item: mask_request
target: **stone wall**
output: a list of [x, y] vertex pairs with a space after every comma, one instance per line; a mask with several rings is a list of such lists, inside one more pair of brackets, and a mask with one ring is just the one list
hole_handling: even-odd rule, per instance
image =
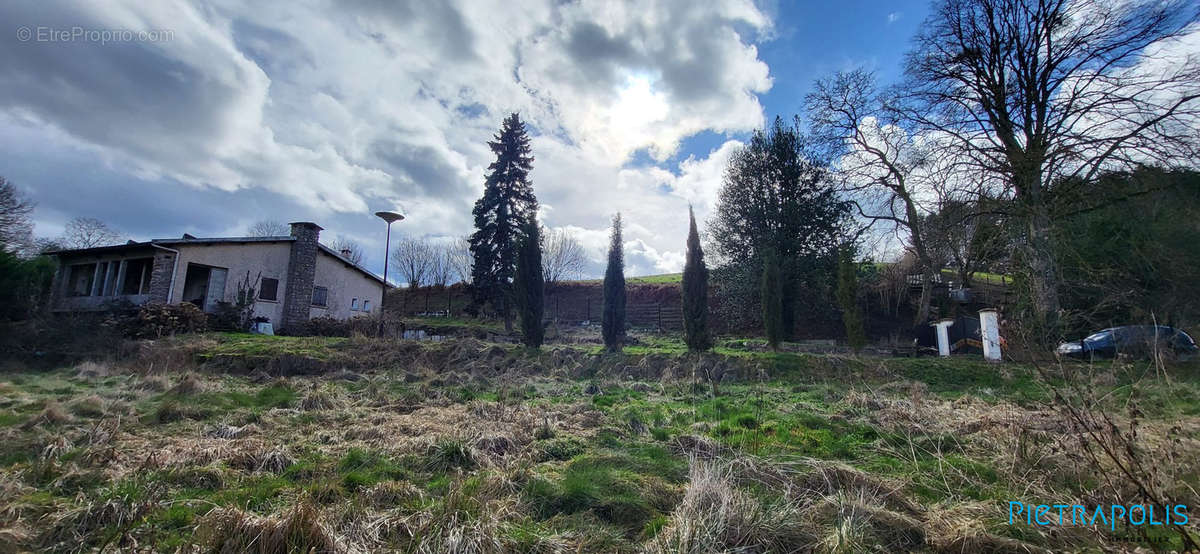
[[309, 318], [319, 245], [319, 235], [322, 228], [314, 223], [306, 222], [291, 223], [291, 234], [295, 239], [291, 245], [284, 295], [283, 318], [280, 329], [294, 331], [299, 329]]
[[165, 250], [155, 250], [149, 286], [149, 296], [150, 302], [167, 303], [175, 268], [176, 254]]

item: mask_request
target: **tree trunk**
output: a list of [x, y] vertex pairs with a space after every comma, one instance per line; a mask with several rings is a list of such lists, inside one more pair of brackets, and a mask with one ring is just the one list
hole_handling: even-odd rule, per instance
[[1026, 257], [1029, 268], [1032, 302], [1037, 318], [1048, 326], [1046, 330], [1050, 331], [1056, 323], [1060, 308], [1059, 298], [1057, 290], [1058, 283], [1057, 264], [1054, 258], [1050, 241], [1051, 221], [1045, 206], [1039, 204], [1030, 206], [1028, 218], [1028, 237]]
[[917, 311], [914, 323], [920, 325], [928, 321], [929, 317], [932, 295], [934, 273], [929, 262], [922, 262], [922, 288]]

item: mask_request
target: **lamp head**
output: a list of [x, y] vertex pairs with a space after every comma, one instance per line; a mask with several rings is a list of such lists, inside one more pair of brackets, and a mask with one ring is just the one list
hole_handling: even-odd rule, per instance
[[375, 213], [375, 215], [386, 221], [389, 224], [404, 219], [403, 215], [397, 212], [389, 211], [380, 211]]

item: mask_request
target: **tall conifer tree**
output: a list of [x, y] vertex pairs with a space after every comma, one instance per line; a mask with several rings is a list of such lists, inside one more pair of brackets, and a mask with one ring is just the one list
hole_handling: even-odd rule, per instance
[[539, 348], [543, 342], [544, 334], [543, 320], [544, 310], [544, 278], [542, 264], [542, 240], [536, 217], [525, 223], [518, 252], [514, 285], [514, 302], [516, 306], [522, 332], [522, 343], [531, 348]]
[[473, 305], [476, 309], [485, 303], [490, 303], [497, 314], [503, 318], [507, 332], [512, 332], [511, 287], [516, 268], [517, 252], [525, 224], [533, 218], [537, 210], [537, 203], [529, 177], [534, 159], [525, 127], [516, 112], [505, 119], [499, 132], [489, 144], [497, 159], [489, 167], [482, 196], [476, 203], [473, 210], [476, 231], [469, 237], [470, 248], [474, 261], [472, 269]]
[[693, 210], [689, 205], [689, 233], [687, 239], [686, 261], [682, 277], [682, 306], [686, 340], [689, 350], [696, 352], [708, 351], [713, 346], [709, 332], [707, 319], [708, 311], [708, 272], [704, 259]]
[[603, 294], [602, 332], [604, 343], [609, 350], [618, 350], [624, 337], [626, 317], [626, 301], [623, 252], [622, 225], [621, 215], [618, 213], [613, 219], [607, 265], [603, 285]]
[[763, 271], [761, 295], [764, 325], [767, 342], [771, 349], [777, 351], [784, 337], [784, 326], [783, 315], [784, 311], [780, 261], [776, 251], [770, 248], [763, 257]]

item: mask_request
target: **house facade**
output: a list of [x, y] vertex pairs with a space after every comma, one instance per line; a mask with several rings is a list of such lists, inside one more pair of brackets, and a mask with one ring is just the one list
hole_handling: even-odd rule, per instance
[[384, 283], [381, 278], [319, 242], [321, 227], [311, 222], [292, 222], [290, 236], [205, 238], [157, 239], [111, 246], [53, 252], [60, 264], [54, 279], [50, 309], [54, 312], [99, 311], [123, 301], [138, 305], [154, 302], [177, 304], [190, 301], [207, 312], [215, 311], [219, 302], [234, 302], [240, 281], [258, 282], [255, 315], [269, 319], [278, 330], [294, 329], [313, 317], [326, 316], [342, 319], [378, 312], [383, 298]]

